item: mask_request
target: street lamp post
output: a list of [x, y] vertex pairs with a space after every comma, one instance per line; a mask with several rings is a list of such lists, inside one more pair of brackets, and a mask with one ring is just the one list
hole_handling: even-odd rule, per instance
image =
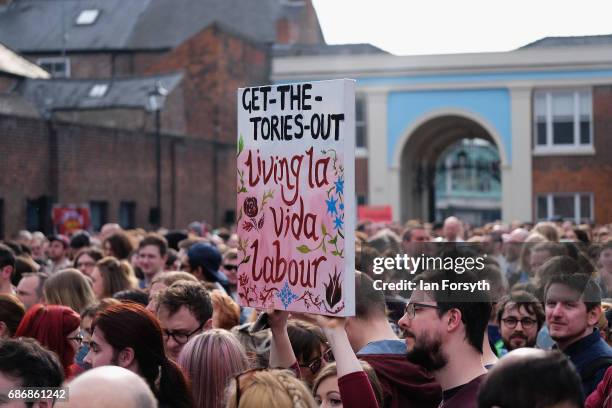
[[168, 92], [158, 80], [153, 89], [148, 94], [147, 111], [155, 113], [156, 147], [155, 155], [156, 165], [156, 206], [153, 213], [155, 215], [150, 217], [153, 223], [159, 228], [162, 224], [161, 187], [161, 112]]

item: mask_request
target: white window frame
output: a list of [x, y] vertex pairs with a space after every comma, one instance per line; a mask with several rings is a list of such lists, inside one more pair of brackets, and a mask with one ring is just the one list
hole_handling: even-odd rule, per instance
[[54, 64], [62, 61], [65, 65], [64, 76], [60, 77], [57, 77], [54, 72], [49, 72], [53, 78], [69, 78], [71, 74], [70, 58], [64, 57], [43, 57], [45, 58], [40, 58], [36, 60], [37, 65], [42, 66], [42, 64]]
[[[591, 192], [576, 192], [574, 193], [549, 193], [537, 194], [535, 200], [535, 212], [536, 210], [535, 218], [539, 221], [544, 221], [552, 219], [552, 217], [556, 215], [553, 208], [553, 199], [556, 197], [574, 197], [574, 222], [578, 224], [582, 223], [580, 200], [581, 196], [585, 195], [589, 197], [590, 215], [589, 221], [594, 221], [594, 194]], [[546, 198], [547, 205], [546, 212], [546, 219], [538, 218], [538, 199], [543, 197]]]
[[[534, 92], [532, 102], [533, 121], [532, 125], [533, 133], [533, 155], [591, 155], [595, 154], [593, 139], [594, 139], [593, 104], [592, 88], [585, 88], [560, 89], [540, 89]], [[573, 109], [574, 140], [573, 144], [562, 145], [553, 143], [553, 114], [552, 110], [554, 94], [569, 92], [573, 94], [574, 111]], [[590, 125], [589, 144], [580, 144], [580, 93], [588, 92], [590, 102], [589, 119]], [[535, 103], [538, 96], [545, 95], [546, 117], [546, 145], [538, 145], [536, 105]]]

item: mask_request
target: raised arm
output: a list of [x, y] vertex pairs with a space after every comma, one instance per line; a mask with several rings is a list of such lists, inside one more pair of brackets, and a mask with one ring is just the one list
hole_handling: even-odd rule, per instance
[[360, 363], [352, 349], [345, 328], [347, 318], [321, 316], [321, 315], [315, 317], [316, 324], [321, 328], [327, 339], [332, 349], [337, 366], [338, 378], [354, 372], [363, 371]]
[[268, 310], [268, 320], [272, 335], [269, 364], [271, 368], [294, 368], [297, 364], [297, 359], [292, 348], [287, 330], [287, 324], [289, 313], [285, 311], [275, 310]]
[[330, 345], [335, 358], [339, 389], [341, 398], [343, 403], [343, 407], [348, 408], [358, 407], [361, 408], [378, 408], [378, 404], [372, 387], [369, 380], [351, 346], [345, 328], [346, 322], [346, 318], [320, 316], [315, 317], [316, 322], [322, 329]]

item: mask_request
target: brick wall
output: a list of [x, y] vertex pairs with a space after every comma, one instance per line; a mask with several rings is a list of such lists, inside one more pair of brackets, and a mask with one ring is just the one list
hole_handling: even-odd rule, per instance
[[368, 197], [368, 158], [357, 158], [355, 161], [355, 192], [356, 196], [363, 196]]
[[[4, 215], [5, 236], [9, 236], [26, 226], [26, 201], [43, 196], [50, 196], [60, 203], [87, 203], [92, 200], [108, 202], [108, 222], [117, 222], [119, 218], [120, 201], [132, 201], [136, 203], [136, 224], [148, 229], [153, 227], [148, 223], [149, 209], [155, 206], [155, 182], [156, 178], [155, 151], [155, 134], [59, 122], [53, 125], [57, 138], [57, 149], [53, 149], [49, 129], [43, 120], [0, 115], [0, 151], [4, 152], [0, 164], [0, 200], [4, 200]], [[218, 226], [225, 209], [234, 209], [235, 181], [227, 174], [236, 170], [227, 163], [235, 154], [234, 146], [180, 136], [162, 135], [162, 221], [164, 226], [183, 228], [192, 220], [206, 220]], [[218, 176], [220, 194], [215, 198], [212, 181]], [[215, 171], [215, 153], [219, 169]], [[216, 209], [219, 221], [214, 219]]]
[[[70, 78], [78, 79], [89, 78], [110, 78], [112, 75], [112, 54], [109, 52], [97, 53], [69, 53], [65, 56], [70, 60]], [[40, 58], [59, 58], [63, 57], [60, 53], [48, 54], [35, 53], [37, 54], [24, 54], [23, 56], [33, 63], [37, 63]]]
[[208, 220], [219, 223], [224, 219], [227, 212], [235, 210], [235, 193], [236, 167], [235, 152], [237, 136], [237, 116], [236, 97], [238, 88], [269, 83], [269, 63], [268, 48], [250, 41], [241, 36], [227, 32], [218, 25], [213, 25], [197, 34], [180, 46], [167, 54], [156, 64], [150, 67], [146, 73], [164, 73], [182, 70], [185, 76], [182, 84], [186, 134], [196, 139], [219, 142], [229, 147], [194, 157], [186, 153], [185, 158], [190, 161], [189, 166], [194, 166], [192, 173], [196, 175], [213, 164], [216, 159], [217, 168], [208, 179], [194, 177], [198, 180], [206, 180], [207, 184], [204, 188], [206, 199], [200, 203], [212, 212]]
[[280, 44], [320, 44], [324, 43], [323, 37], [316, 12], [310, 0], [306, 0], [303, 5], [297, 11], [297, 6], [285, 6], [288, 11], [285, 16], [281, 16], [276, 23], [276, 42]]
[[612, 182], [612, 86], [601, 86], [593, 88], [593, 128], [595, 155], [581, 156], [533, 156], [533, 189], [534, 195], [542, 193], [569, 192], [590, 192], [594, 194], [595, 223], [604, 223], [612, 221]]
[[[70, 60], [70, 78], [79, 79], [121, 77], [133, 75], [142, 75], [147, 69], [151, 65], [159, 61], [166, 53], [166, 51], [124, 51], [118, 52], [106, 51], [104, 52], [97, 52], [85, 53], [73, 52], [67, 53], [66, 57]], [[54, 58], [63, 57], [58, 53], [51, 54], [38, 53], [34, 54], [25, 54], [24, 57], [36, 64], [40, 58]]]
[[47, 129], [43, 121], [0, 115], [0, 149], [2, 156], [0, 163], [0, 198], [4, 203], [3, 223], [5, 236], [10, 236], [26, 226], [26, 200], [38, 198], [42, 196], [49, 195], [51, 186], [50, 173], [50, 147]]
[[215, 24], [197, 34], [177, 48], [163, 56], [162, 60], [146, 69], [146, 74], [159, 74], [180, 71], [184, 71], [183, 89], [187, 129], [187, 133], [196, 137], [210, 139], [232, 143], [236, 143], [236, 92], [238, 87], [269, 83], [269, 60], [267, 47], [251, 42], [243, 37], [226, 32], [219, 26]]

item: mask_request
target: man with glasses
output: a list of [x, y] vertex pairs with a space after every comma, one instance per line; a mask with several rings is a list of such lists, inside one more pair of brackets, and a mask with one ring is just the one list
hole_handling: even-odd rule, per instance
[[485, 377], [487, 371], [482, 362], [483, 341], [492, 308], [489, 294], [485, 291], [454, 291], [434, 288], [444, 288], [443, 283], [447, 281], [462, 284], [474, 284], [479, 281], [470, 271], [458, 275], [452, 271], [428, 271], [416, 278], [427, 285], [417, 287], [431, 287], [429, 291], [415, 290], [412, 294], [404, 315], [399, 322], [400, 327], [415, 340], [414, 346], [406, 355], [408, 361], [419, 365], [432, 374], [443, 390], [442, 408], [466, 408], [477, 407], [477, 394], [479, 385]]
[[498, 308], [497, 320], [504, 345], [506, 351], [511, 351], [518, 348], [529, 347], [535, 347], [538, 333], [544, 323], [545, 315], [541, 304], [536, 297], [529, 293], [524, 291], [517, 291], [499, 300]]
[[440, 386], [421, 367], [406, 360], [406, 343], [398, 338], [388, 321], [384, 293], [374, 289], [372, 280], [367, 274], [355, 271], [355, 299], [356, 305], [355, 316], [348, 318], [345, 327], [347, 336], [351, 346], [358, 358], [370, 364], [375, 371], [381, 383], [385, 407], [396, 408], [402, 407], [437, 408], [440, 401], [441, 393]]
[[168, 357], [176, 361], [180, 352], [189, 339], [199, 333], [212, 328], [212, 315], [213, 311], [211, 299], [209, 293], [200, 282], [178, 281], [158, 294], [157, 314], [163, 333], [165, 347]]

